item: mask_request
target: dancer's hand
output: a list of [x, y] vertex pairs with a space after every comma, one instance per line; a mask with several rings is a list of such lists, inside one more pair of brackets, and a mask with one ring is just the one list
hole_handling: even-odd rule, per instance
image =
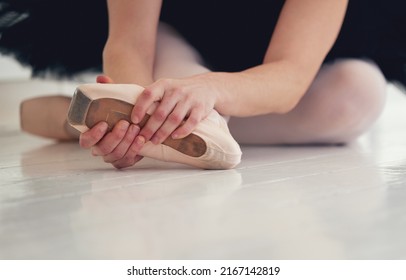
[[215, 77], [215, 73], [209, 73], [181, 79], [161, 79], [146, 87], [144, 91], [139, 97], [132, 112], [132, 121], [137, 124], [143, 119], [150, 106], [155, 102], [160, 103], [146, 124], [139, 133], [145, 138], [145, 141], [150, 141], [155, 144], [160, 144], [169, 137], [179, 139], [187, 136], [194, 130], [201, 120], [207, 117], [214, 107], [219, 91], [218, 82]]
[[[92, 154], [95, 156], [102, 156], [104, 161], [111, 164], [118, 169], [131, 166], [142, 159], [143, 157], [138, 154], [142, 148], [145, 142], [144, 137], [138, 136], [140, 129], [137, 125], [128, 123], [127, 121], [121, 120], [116, 124], [111, 132], [108, 132], [108, 126], [106, 122], [101, 122], [96, 125], [86, 132], [81, 134], [79, 142], [81, 147], [88, 149], [91, 149]], [[113, 80], [107, 76], [100, 76], [96, 79], [98, 83], [113, 83]]]
[[107, 132], [107, 123], [103, 122], [102, 121], [80, 136], [80, 145], [84, 148], [90, 148], [93, 155], [96, 156], [102, 156], [106, 163], [110, 163], [115, 167], [119, 169], [131, 166], [143, 158], [138, 154], [145, 142], [142, 137], [137, 137], [140, 130], [139, 127], [133, 124], [129, 124], [127, 121], [121, 120], [116, 124], [111, 132]]

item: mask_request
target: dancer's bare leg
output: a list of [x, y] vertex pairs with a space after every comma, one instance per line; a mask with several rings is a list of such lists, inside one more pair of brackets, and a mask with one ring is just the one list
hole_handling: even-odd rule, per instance
[[157, 45], [154, 72], [154, 79], [157, 80], [161, 78], [182, 78], [211, 71], [203, 65], [203, 61], [199, 53], [192, 47], [170, 26], [160, 23], [158, 30]]
[[[46, 96], [29, 99], [22, 102], [20, 108], [20, 117], [21, 129], [29, 133], [48, 138], [59, 140], [77, 140], [80, 134], [74, 129], [67, 125], [66, 118], [71, 98], [58, 95], [54, 96]], [[201, 60], [198, 54], [168, 26], [161, 24], [159, 28], [158, 37], [158, 43], [154, 74], [154, 78], [157, 79], [164, 77], [169, 78], [178, 78], [210, 71], [201, 65]]]
[[36, 135], [57, 140], [64, 141], [74, 140], [79, 138], [79, 134], [77, 130], [68, 125], [66, 118], [71, 99], [72, 98], [60, 95], [55, 95], [53, 96], [46, 96], [33, 98], [25, 100], [20, 104], [20, 124], [23, 131]]
[[231, 118], [229, 125], [232, 134], [240, 144], [310, 144], [314, 143], [329, 144], [340, 144], [352, 141], [369, 128], [379, 116], [385, 104], [386, 88], [387, 82], [379, 69], [372, 63], [360, 60], [348, 59], [338, 61], [323, 66], [310, 88], [296, 107], [288, 113], [283, 115], [271, 114], [262, 116], [246, 118]]

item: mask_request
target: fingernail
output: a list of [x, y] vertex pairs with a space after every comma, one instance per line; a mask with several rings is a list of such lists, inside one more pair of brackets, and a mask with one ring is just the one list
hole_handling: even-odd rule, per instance
[[127, 130], [129, 126], [129, 123], [125, 121], [126, 122], [122, 121], [124, 122], [120, 122], [120, 129], [123, 130]]
[[104, 133], [108, 128], [108, 124], [105, 122], [103, 122], [99, 127], [100, 132]]
[[145, 138], [142, 136], [137, 136], [136, 139], [136, 143], [139, 145], [143, 145], [145, 142]]
[[135, 116], [133, 118], [132, 116], [132, 121], [134, 124], [138, 124], [139, 122], [139, 118]]

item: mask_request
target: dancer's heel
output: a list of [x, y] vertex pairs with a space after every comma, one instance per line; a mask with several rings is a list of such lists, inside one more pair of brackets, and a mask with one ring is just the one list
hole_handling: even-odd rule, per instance
[[20, 126], [23, 131], [38, 136], [62, 141], [73, 140], [79, 138], [79, 133], [67, 124], [67, 114], [71, 98], [64, 96], [57, 95], [53, 96], [46, 96], [33, 98], [25, 100], [20, 104]]

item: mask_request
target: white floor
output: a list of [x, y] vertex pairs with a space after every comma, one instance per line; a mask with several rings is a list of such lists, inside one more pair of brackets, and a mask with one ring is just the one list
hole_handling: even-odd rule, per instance
[[345, 147], [243, 147], [243, 162], [235, 170], [223, 171], [196, 170], [179, 165], [162, 163], [146, 159], [134, 168], [121, 171], [114, 170], [73, 143], [56, 143], [19, 132], [18, 105], [23, 98], [55, 92], [73, 93], [74, 84], [23, 80], [0, 82], [0, 259], [406, 259], [406, 96], [391, 86], [385, 112], [374, 128], [357, 142]]

